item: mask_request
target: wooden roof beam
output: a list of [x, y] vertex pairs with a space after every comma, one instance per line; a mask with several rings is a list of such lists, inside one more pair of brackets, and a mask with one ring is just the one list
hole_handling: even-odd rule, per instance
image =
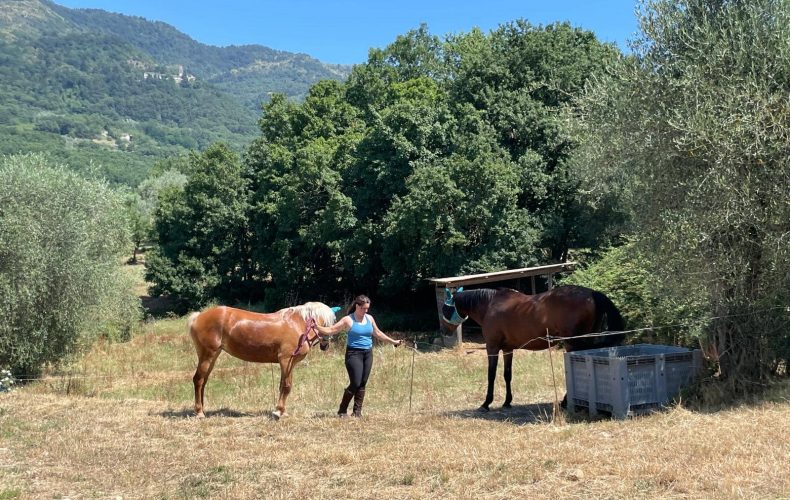
[[442, 287], [456, 288], [461, 286], [478, 284], [515, 279], [532, 276], [547, 275], [563, 271], [572, 271], [577, 264], [576, 262], [568, 262], [564, 263], [533, 267], [470, 275], [453, 277], [439, 278], [431, 278], [427, 280], [438, 287]]

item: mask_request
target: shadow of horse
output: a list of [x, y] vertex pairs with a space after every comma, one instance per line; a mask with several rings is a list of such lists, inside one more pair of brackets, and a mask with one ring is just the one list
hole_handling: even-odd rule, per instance
[[[215, 417], [238, 418], [259, 417], [261, 414], [242, 412], [225, 408], [221, 408], [219, 409], [205, 412], [206, 417]], [[177, 420], [180, 419], [196, 419], [195, 412], [191, 409], [184, 409], [179, 411], [167, 411], [159, 412], [158, 415], [164, 418]], [[266, 412], [262, 416], [266, 417]]]
[[534, 403], [536, 404], [517, 405], [513, 405], [509, 408], [494, 408], [487, 412], [480, 411], [479, 409], [472, 409], [451, 411], [442, 413], [443, 416], [505, 422], [512, 423], [516, 425], [537, 424], [544, 424], [552, 422], [555, 416], [553, 403]]

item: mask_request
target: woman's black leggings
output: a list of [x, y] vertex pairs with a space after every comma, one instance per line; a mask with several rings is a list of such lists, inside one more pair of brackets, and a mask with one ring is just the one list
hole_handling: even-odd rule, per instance
[[360, 389], [364, 389], [371, 371], [373, 358], [372, 349], [365, 349], [347, 348], [345, 358], [345, 363], [348, 373], [350, 382], [347, 390], [352, 393], [356, 393]]

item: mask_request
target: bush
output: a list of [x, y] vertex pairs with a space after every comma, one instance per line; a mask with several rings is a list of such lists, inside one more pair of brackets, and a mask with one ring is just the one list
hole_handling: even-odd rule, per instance
[[701, 311], [699, 301], [690, 296], [675, 297], [658, 287], [661, 282], [653, 274], [650, 260], [634, 241], [630, 241], [623, 245], [607, 249], [600, 258], [577, 270], [562, 281], [562, 284], [572, 284], [584, 286], [600, 291], [607, 295], [621, 312], [628, 330], [646, 329], [627, 336], [629, 343], [640, 342], [658, 342], [676, 345], [694, 345], [699, 334]]
[[129, 244], [121, 197], [102, 182], [86, 180], [60, 166], [53, 166], [47, 158], [39, 155], [0, 157], [0, 365], [9, 366], [14, 373], [37, 374], [45, 363], [57, 362], [89, 345], [100, 335], [114, 340], [127, 338], [140, 316], [139, 299], [132, 294], [129, 278], [122, 272], [121, 257]]
[[12, 374], [9, 370], [4, 369], [0, 371], [0, 393], [7, 392], [11, 391], [12, 387], [15, 383], [15, 380]]

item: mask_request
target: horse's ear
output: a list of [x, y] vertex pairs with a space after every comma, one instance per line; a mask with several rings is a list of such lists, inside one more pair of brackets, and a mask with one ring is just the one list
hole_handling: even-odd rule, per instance
[[464, 286], [460, 287], [456, 290], [456, 293], [461, 292], [463, 291], [463, 287]]

